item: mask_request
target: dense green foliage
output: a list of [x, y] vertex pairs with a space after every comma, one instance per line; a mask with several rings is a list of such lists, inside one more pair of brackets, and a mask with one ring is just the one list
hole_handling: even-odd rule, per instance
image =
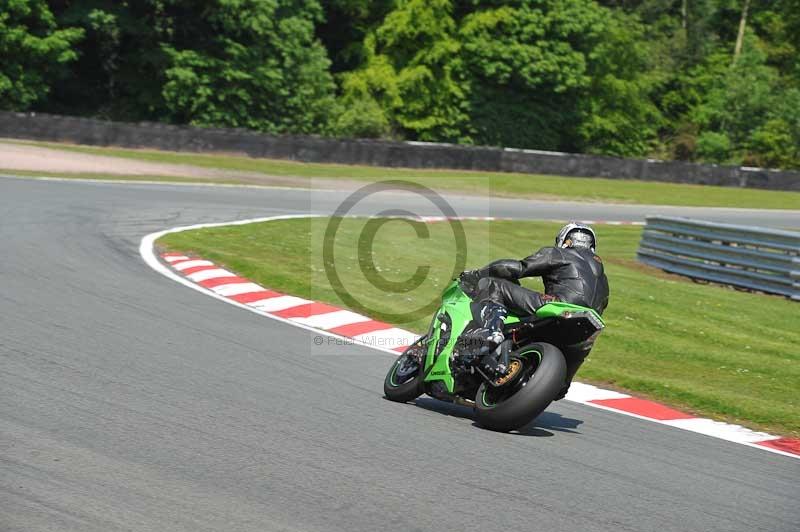
[[151, 120], [211, 126], [245, 127], [270, 132], [397, 138], [584, 152], [614, 155], [800, 168], [800, 0], [325, 0], [152, 0], [113, 2], [109, 0], [0, 0], [0, 106], [129, 120]]
[[24, 109], [46, 98], [53, 83], [64, 74], [63, 66], [76, 58], [77, 54], [73, 47], [74, 43], [81, 38], [82, 32], [77, 28], [58, 29], [55, 18], [44, 0], [0, 0], [0, 108]]
[[79, 58], [73, 65], [73, 75], [37, 108], [62, 112], [89, 114], [121, 119], [147, 119], [199, 125], [245, 127], [276, 133], [293, 132], [309, 133], [329, 131], [335, 88], [326, 51], [314, 34], [315, 26], [323, 20], [324, 15], [319, 3], [288, 0], [216, 0], [190, 2], [183, 0], [145, 0], [138, 2], [116, 2], [105, 0], [80, 0], [50, 3], [63, 24], [84, 28], [85, 38], [78, 46]]

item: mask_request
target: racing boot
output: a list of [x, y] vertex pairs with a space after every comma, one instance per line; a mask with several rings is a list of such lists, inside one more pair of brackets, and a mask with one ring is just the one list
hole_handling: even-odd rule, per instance
[[486, 374], [492, 377], [505, 373], [505, 367], [498, 363], [492, 352], [505, 340], [502, 330], [507, 311], [504, 306], [491, 302], [483, 305], [479, 314], [480, 325], [476, 328], [465, 332], [463, 337], [466, 347], [462, 361], [467, 366], [477, 365]]
[[490, 302], [483, 305], [480, 311], [480, 317], [481, 325], [477, 328], [467, 332], [464, 339], [480, 342], [484, 344], [488, 344], [492, 350], [503, 342], [504, 336], [502, 331], [507, 312], [506, 308], [494, 302]]

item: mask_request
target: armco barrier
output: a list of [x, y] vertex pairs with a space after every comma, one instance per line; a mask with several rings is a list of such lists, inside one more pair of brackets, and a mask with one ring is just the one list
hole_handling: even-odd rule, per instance
[[744, 289], [783, 295], [800, 301], [800, 233], [789, 231], [716, 223], [680, 218], [654, 216], [647, 219], [637, 256], [641, 262], [669, 272]]
[[754, 168], [696, 164], [676, 161], [639, 160], [543, 151], [416, 142], [397, 142], [377, 140], [323, 138], [311, 136], [277, 136], [236, 129], [202, 128], [151, 123], [124, 123], [65, 116], [0, 111], [0, 137], [46, 141], [64, 141], [80, 144], [180, 151], [242, 153], [251, 156], [314, 162], [370, 165], [391, 167], [456, 169], [626, 179], [783, 190], [800, 191], [800, 172], [770, 170]]

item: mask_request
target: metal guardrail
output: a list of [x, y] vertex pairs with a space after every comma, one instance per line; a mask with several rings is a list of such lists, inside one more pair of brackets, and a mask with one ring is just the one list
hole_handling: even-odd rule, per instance
[[697, 280], [703, 280], [749, 290], [778, 294], [800, 301], [800, 232], [708, 222], [683, 218], [653, 216], [647, 218], [637, 256], [642, 263]]

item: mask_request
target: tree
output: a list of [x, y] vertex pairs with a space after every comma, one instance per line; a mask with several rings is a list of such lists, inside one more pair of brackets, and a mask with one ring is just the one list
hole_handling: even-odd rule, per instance
[[191, 27], [196, 16], [188, 2], [177, 0], [143, 0], [136, 2], [119, 2], [111, 0], [73, 0], [64, 2], [50, 2], [60, 25], [81, 27], [85, 35], [78, 50], [80, 58], [71, 64], [69, 77], [59, 84], [59, 90], [43, 109], [59, 113], [92, 115], [118, 120], [164, 120], [167, 111], [162, 94], [169, 57], [162, 48], [163, 43], [179, 39], [182, 33], [179, 27]]
[[791, 168], [800, 168], [800, 89], [790, 89], [784, 93], [768, 116], [766, 121], [751, 134], [748, 143], [755, 164], [764, 167]]
[[635, 41], [642, 31], [635, 20], [623, 14], [618, 15], [588, 0], [578, 0], [566, 3], [553, 0], [499, 2], [403, 0], [365, 40], [366, 59], [364, 67], [343, 77], [344, 105], [371, 100], [378, 104], [395, 130], [419, 140], [469, 142], [527, 148], [576, 150], [587, 149], [616, 154], [644, 154], [655, 135], [658, 111], [648, 100], [647, 87], [637, 71], [643, 65], [644, 51]]
[[314, 24], [321, 19], [322, 12], [318, 2], [310, 0], [301, 3], [290, 0], [218, 0], [205, 3], [193, 25], [183, 28], [187, 35], [179, 41], [161, 45], [169, 58], [163, 95], [169, 116], [173, 121], [202, 125], [242, 127], [275, 133], [324, 133], [328, 130], [334, 103], [334, 84], [328, 69], [330, 65], [325, 50], [314, 36]]
[[750, 5], [750, 0], [744, 0], [739, 24], [739, 28], [737, 33], [737, 37], [734, 49], [734, 56], [733, 61], [736, 61], [741, 53], [747, 21], [748, 12]]
[[77, 54], [73, 47], [82, 37], [82, 30], [75, 28], [58, 29], [55, 18], [45, 2], [41, 0], [0, 0], [0, 94], [0, 109], [26, 110], [36, 103], [44, 100], [51, 91], [53, 83], [66, 74], [65, 65], [77, 58]]
[[[729, 162], [746, 162], [753, 163], [750, 142], [752, 135], [763, 126], [778, 106], [780, 79], [776, 70], [766, 64], [766, 54], [761, 50], [762, 46], [754, 35], [747, 35], [741, 55], [735, 63], [723, 71], [722, 75], [713, 77], [713, 81], [706, 90], [701, 103], [691, 110], [691, 117], [703, 132], [713, 132], [718, 135], [713, 137], [708, 145], [719, 146], [721, 136], [726, 137], [729, 148]], [[719, 50], [712, 60], [718, 65], [729, 62], [730, 51]], [[713, 160], [717, 161], [720, 150], [715, 148]], [[701, 151], [701, 157], [706, 154]]]
[[394, 0], [328, 0], [322, 3], [325, 13], [324, 22], [317, 26], [317, 34], [327, 50], [332, 63], [331, 72], [336, 73], [354, 70], [361, 66], [366, 58], [364, 43], [367, 34], [379, 26], [388, 12], [393, 8]]
[[573, 9], [553, 10], [546, 3], [513, 2], [508, 5], [476, 9], [464, 17], [460, 30], [460, 39], [464, 44], [464, 60], [469, 73], [470, 89], [470, 113], [477, 143], [539, 149], [577, 149], [578, 93], [589, 85], [586, 56], [572, 44], [582, 40], [582, 35], [591, 25], [583, 9], [588, 2], [577, 2]]
[[366, 60], [364, 68], [347, 74], [343, 78], [344, 101], [346, 106], [354, 101], [376, 101], [394, 128], [420, 140], [436, 141], [469, 142], [466, 100], [468, 88], [463, 78], [462, 65], [459, 55], [461, 46], [455, 35], [457, 25], [452, 17], [452, 3], [448, 0], [399, 0], [395, 10], [388, 14], [381, 25], [367, 36], [365, 42]]
[[591, 82], [580, 99], [582, 114], [580, 130], [583, 151], [620, 156], [645, 156], [650, 152], [662, 123], [662, 115], [650, 97], [658, 80], [645, 76], [648, 50], [644, 42], [644, 30], [635, 18], [605, 11], [598, 13], [588, 33], [587, 72]]
[[117, 2], [110, 0], [74, 0], [67, 2], [53, 2], [60, 23], [82, 27], [87, 37], [67, 82], [62, 85], [58, 96], [44, 109], [60, 112], [97, 115], [119, 120], [153, 120], [200, 125], [244, 127], [277, 133], [324, 133], [329, 131], [331, 115], [335, 112], [334, 86], [325, 49], [314, 36], [315, 25], [321, 21], [322, 11], [316, 0], [297, 2], [293, 0], [145, 0], [138, 2]]

